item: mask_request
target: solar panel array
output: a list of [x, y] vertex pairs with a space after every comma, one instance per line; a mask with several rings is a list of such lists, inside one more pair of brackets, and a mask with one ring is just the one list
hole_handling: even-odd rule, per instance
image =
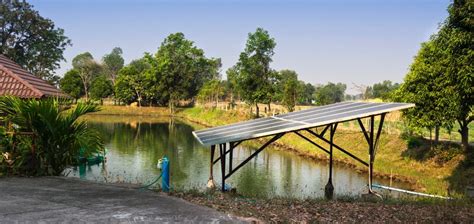
[[414, 104], [402, 103], [381, 103], [359, 102], [343, 102], [323, 106], [319, 106], [304, 110], [268, 117], [222, 126], [196, 131], [193, 132], [194, 136], [198, 139], [200, 143], [207, 146], [256, 138], [304, 129], [328, 125], [333, 123], [346, 121], [408, 108], [416, 106]]

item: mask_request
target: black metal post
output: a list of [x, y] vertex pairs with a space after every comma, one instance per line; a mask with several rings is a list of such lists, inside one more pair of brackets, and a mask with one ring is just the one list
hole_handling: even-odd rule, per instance
[[210, 175], [207, 186], [209, 188], [214, 188], [215, 186], [215, 184], [213, 178], [213, 172], [214, 158], [215, 150], [216, 146], [215, 145], [211, 145], [211, 149], [210, 162]]
[[[233, 146], [230, 148], [232, 149], [236, 147], [241, 143], [244, 141], [239, 141], [237, 142], [233, 142]], [[216, 159], [213, 161], [213, 164], [216, 164], [220, 159], [220, 157]], [[224, 153], [226, 154], [230, 152], [230, 150], [228, 150]]]
[[229, 174], [232, 170], [233, 153], [234, 147], [234, 142], [230, 142], [229, 145], [229, 152], [230, 150], [229, 157], [229, 172], [228, 170]]
[[220, 153], [221, 169], [222, 178], [221, 182], [222, 186], [221, 187], [221, 191], [224, 192], [225, 190], [225, 162], [226, 158], [225, 154], [226, 150], [226, 144], [224, 143], [219, 145], [220, 149]]
[[368, 188], [369, 193], [373, 193], [372, 186], [373, 176], [373, 172], [374, 154], [374, 116], [372, 116], [371, 115], [370, 120], [369, 147], [369, 190]]
[[329, 163], [329, 177], [327, 185], [325, 187], [325, 197], [328, 199], [332, 199], [334, 194], [334, 187], [332, 183], [332, 178], [333, 158], [333, 148], [334, 142], [333, 144], [334, 139], [334, 135], [337, 127], [337, 123], [333, 124], [331, 124], [330, 131], [330, 141], [329, 158], [330, 156]]

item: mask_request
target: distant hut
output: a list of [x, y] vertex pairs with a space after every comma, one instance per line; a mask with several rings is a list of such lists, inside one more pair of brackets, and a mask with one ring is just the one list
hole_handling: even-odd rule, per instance
[[8, 95], [15, 96], [22, 98], [36, 98], [38, 99], [51, 97], [68, 98], [70, 97], [65, 94], [54, 86], [39, 78], [24, 69], [19, 65], [5, 56], [0, 53], [0, 96]]
[[[54, 86], [39, 78], [24, 69], [19, 65], [5, 56], [0, 53], [0, 96], [10, 95], [11, 96], [15, 96], [26, 99], [31, 98], [39, 99], [52, 97], [65, 98], [69, 98], [69, 96], [65, 94]], [[4, 125], [1, 118], [0, 120], [0, 126]]]

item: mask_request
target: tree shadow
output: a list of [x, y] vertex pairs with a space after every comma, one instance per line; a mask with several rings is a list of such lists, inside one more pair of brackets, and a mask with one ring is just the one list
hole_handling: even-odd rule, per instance
[[467, 196], [466, 188], [469, 186], [474, 186], [474, 147], [471, 146], [468, 151], [464, 152], [464, 159], [460, 162], [458, 164], [454, 169], [451, 175], [445, 179], [449, 182], [448, 191], [450, 195], [459, 194], [463, 196]]
[[418, 137], [411, 137], [407, 139], [407, 149], [401, 153], [402, 157], [407, 158], [428, 164], [435, 164], [441, 167], [448, 166], [452, 166], [453, 172], [445, 179], [448, 183], [448, 194], [452, 196], [458, 195], [463, 196], [467, 196], [466, 188], [469, 186], [474, 186], [474, 148], [472, 145], [466, 152], [459, 143], [447, 141], [441, 141], [433, 146], [429, 140]]
[[462, 147], [458, 143], [447, 141], [440, 141], [436, 144], [428, 140], [421, 137], [409, 137], [407, 140], [407, 149], [401, 153], [402, 157], [409, 158], [421, 162], [425, 162], [431, 160], [437, 164], [441, 166], [448, 162], [452, 159], [459, 155], [464, 154]]

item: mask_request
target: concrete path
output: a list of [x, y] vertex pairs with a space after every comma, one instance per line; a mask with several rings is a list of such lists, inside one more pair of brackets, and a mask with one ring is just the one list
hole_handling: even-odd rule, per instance
[[193, 204], [180, 199], [149, 191], [141, 191], [136, 189], [113, 185], [103, 184], [69, 178], [53, 177], [43, 177], [39, 178], [0, 178], [0, 223], [18, 222], [67, 223], [127, 223], [144, 222], [171, 223], [175, 222], [184, 223], [228, 223], [243, 222], [243, 220], [221, 213], [209, 208]]

